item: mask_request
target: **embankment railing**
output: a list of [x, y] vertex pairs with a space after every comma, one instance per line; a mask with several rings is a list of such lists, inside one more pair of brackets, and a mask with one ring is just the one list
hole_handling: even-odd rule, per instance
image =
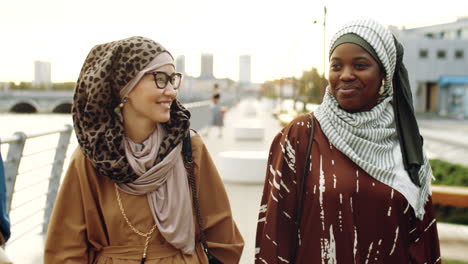
[[464, 208], [468, 208], [468, 187], [441, 186], [432, 185], [432, 200], [434, 204]]
[[[37, 208], [32, 212], [11, 223], [12, 228], [16, 225], [28, 220], [33, 216], [40, 213], [44, 212], [44, 219], [43, 223], [37, 223], [24, 232], [19, 235], [14, 235], [11, 243], [20, 238], [41, 225], [43, 234], [47, 231], [47, 225], [52, 209], [60, 182], [60, 178], [62, 174], [63, 167], [71, 136], [73, 130], [71, 125], [66, 125], [62, 129], [40, 133], [32, 134], [26, 134], [23, 132], [17, 132], [11, 137], [1, 139], [1, 144], [9, 144], [8, 151], [4, 162], [6, 182], [6, 201], [8, 214], [29, 204], [45, 195], [46, 199], [45, 206]], [[47, 193], [32, 194], [27, 200], [12, 208], [12, 202], [18, 176], [50, 165], [52, 166], [50, 175], [48, 179], [42, 179], [31, 184], [21, 189], [26, 191], [30, 187], [39, 184], [44, 181], [48, 181]], [[42, 149], [35, 152], [24, 155], [23, 153], [27, 140], [49, 136], [50, 135], [59, 134], [59, 138], [56, 146], [51, 148]], [[44, 164], [34, 164], [33, 168], [21, 173], [18, 172], [22, 158], [36, 156], [50, 150], [55, 151], [54, 159], [52, 163]]]

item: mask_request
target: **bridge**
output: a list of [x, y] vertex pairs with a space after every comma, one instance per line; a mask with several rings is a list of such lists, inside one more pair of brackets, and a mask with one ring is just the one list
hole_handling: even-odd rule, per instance
[[[0, 113], [4, 112], [23, 113], [70, 113], [71, 111], [72, 102], [74, 91], [37, 91], [27, 90], [21, 91], [15, 90], [17, 91], [0, 91]], [[210, 94], [208, 93], [189, 91], [181, 91], [183, 92], [178, 94], [178, 100], [183, 103], [189, 103], [202, 101], [210, 99]], [[237, 100], [238, 95], [234, 92], [223, 91], [223, 104], [230, 105]]]
[[0, 112], [30, 113], [70, 113], [73, 95], [73, 91], [0, 91]]

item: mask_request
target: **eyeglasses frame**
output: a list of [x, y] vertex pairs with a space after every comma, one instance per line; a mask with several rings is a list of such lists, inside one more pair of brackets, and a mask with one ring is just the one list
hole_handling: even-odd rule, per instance
[[[151, 72], [144, 73], [146, 74], [152, 74], [153, 76], [153, 78], [157, 88], [160, 89], [164, 89], [166, 88], [168, 83], [170, 82], [173, 87], [174, 90], [178, 90], [179, 89], [183, 79], [183, 74], [178, 72], [175, 72], [170, 75], [165, 72], [161, 71], [155, 71]], [[156, 77], [157, 74], [162, 74], [166, 75], [167, 79], [166, 83], [165, 83], [164, 87], [160, 87], [157, 82]], [[179, 77], [180, 75], [180, 82], [178, 87], [175, 87], [173, 83], [173, 77], [178, 75]]]

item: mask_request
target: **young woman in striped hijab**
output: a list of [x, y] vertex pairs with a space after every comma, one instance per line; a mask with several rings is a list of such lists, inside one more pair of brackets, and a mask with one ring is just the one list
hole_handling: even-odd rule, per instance
[[[336, 264], [363, 263], [441, 263], [437, 230], [431, 200], [430, 184], [432, 172], [422, 148], [422, 141], [413, 111], [411, 94], [406, 71], [402, 61], [404, 50], [388, 29], [371, 20], [359, 20], [347, 24], [334, 35], [330, 47], [329, 83], [322, 103], [313, 114], [313, 121], [306, 115], [296, 118], [275, 137], [271, 147], [256, 236], [256, 263], [332, 263]], [[306, 164], [307, 148], [312, 124], [314, 128], [310, 162]]]

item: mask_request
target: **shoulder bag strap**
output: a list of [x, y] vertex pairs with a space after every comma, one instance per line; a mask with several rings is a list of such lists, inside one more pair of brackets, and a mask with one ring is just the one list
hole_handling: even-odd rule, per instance
[[310, 166], [311, 158], [311, 150], [313, 141], [314, 129], [314, 118], [312, 113], [309, 113], [311, 124], [311, 129], [308, 143], [307, 148], [306, 157], [303, 169], [301, 184], [299, 191], [297, 194], [296, 218], [295, 224], [296, 226], [294, 243], [292, 253], [291, 263], [293, 264], [296, 263], [296, 252], [299, 246], [300, 240], [300, 227], [302, 215], [304, 199], [304, 191], [306, 183], [307, 175]]
[[191, 137], [189, 132], [187, 136], [184, 138], [182, 150], [184, 158], [184, 165], [187, 170], [188, 180], [192, 195], [192, 202], [196, 217], [199, 233], [201, 244], [202, 242], [203, 249], [208, 258], [209, 264], [223, 264], [222, 262], [212, 255], [208, 248], [202, 222], [202, 218], [201, 215], [197, 196], [196, 181], [194, 174], [193, 160], [192, 155]]

